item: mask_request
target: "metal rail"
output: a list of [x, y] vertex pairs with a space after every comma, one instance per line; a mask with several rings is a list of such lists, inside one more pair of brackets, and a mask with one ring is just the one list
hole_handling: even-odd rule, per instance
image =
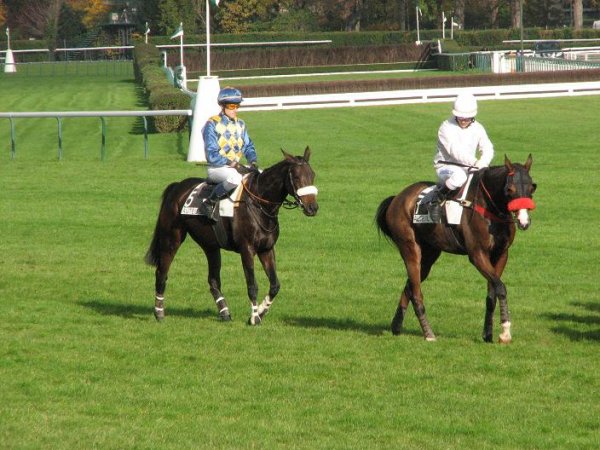
[[148, 124], [147, 117], [166, 116], [183, 116], [192, 117], [192, 110], [165, 110], [143, 111], [65, 111], [43, 112], [0, 112], [0, 118], [7, 118], [10, 123], [11, 149], [11, 159], [15, 159], [16, 155], [16, 136], [14, 119], [21, 118], [55, 118], [57, 121], [58, 143], [58, 159], [61, 160], [63, 152], [62, 133], [62, 119], [66, 117], [96, 117], [100, 118], [102, 136], [101, 140], [100, 159], [104, 161], [106, 157], [106, 117], [142, 117], [144, 126], [144, 159], [148, 159]]

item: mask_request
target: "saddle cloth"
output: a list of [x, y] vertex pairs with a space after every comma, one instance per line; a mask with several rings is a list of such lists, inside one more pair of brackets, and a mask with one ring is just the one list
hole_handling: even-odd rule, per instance
[[[199, 205], [208, 192], [209, 183], [203, 182], [195, 186], [184, 203], [181, 212], [182, 215], [201, 216]], [[237, 207], [243, 188], [241, 182], [236, 189], [226, 198], [219, 201], [219, 215], [222, 217], [234, 217], [234, 208]]]
[[442, 210], [442, 216], [438, 222], [434, 222], [431, 218], [428, 211], [428, 205], [434, 197], [434, 193], [435, 185], [426, 188], [419, 193], [415, 207], [413, 218], [413, 223], [446, 223], [452, 225], [460, 224], [460, 222], [463, 210], [463, 206], [469, 203], [465, 199], [473, 175], [469, 174], [466, 182], [461, 189], [458, 198], [448, 199], [444, 202]]

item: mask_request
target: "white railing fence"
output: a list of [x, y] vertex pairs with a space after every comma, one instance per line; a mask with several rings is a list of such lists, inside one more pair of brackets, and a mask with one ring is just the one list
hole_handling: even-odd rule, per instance
[[590, 82], [515, 85], [506, 85], [408, 90], [350, 93], [262, 97], [246, 98], [243, 104], [244, 111], [284, 110], [301, 109], [393, 105], [419, 103], [448, 102], [453, 101], [457, 94], [464, 91], [472, 92], [480, 100], [495, 99], [516, 99], [567, 96], [600, 95], [600, 81]]

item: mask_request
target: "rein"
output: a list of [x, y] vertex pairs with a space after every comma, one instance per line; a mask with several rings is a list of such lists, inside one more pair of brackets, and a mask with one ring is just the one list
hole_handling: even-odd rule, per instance
[[[486, 187], [483, 182], [483, 177], [479, 179], [480, 191], [483, 192], [497, 213], [495, 214], [487, 209], [483, 206], [476, 204], [473, 205], [473, 209], [478, 213], [484, 217], [492, 221], [500, 223], [510, 223], [515, 221], [510, 214], [506, 214], [501, 211], [494, 201], [489, 191]], [[503, 215], [505, 218], [498, 217]]]
[[[535, 204], [531, 198], [524, 196], [512, 199], [508, 202], [507, 211], [506, 213], [499, 208], [494, 201], [489, 191], [486, 187], [483, 181], [483, 177], [479, 179], [480, 192], [483, 192], [496, 212], [496, 214], [490, 211], [483, 206], [476, 204], [472, 205], [474, 210], [484, 217], [495, 222], [504, 223], [510, 223], [515, 221], [514, 216], [510, 213], [522, 209], [526, 209], [530, 210], [535, 208]], [[509, 178], [510, 177], [514, 177], [515, 173], [514, 170], [507, 173], [507, 183]], [[507, 189], [505, 185], [505, 194]]]
[[[250, 197], [258, 202], [257, 207], [263, 214], [272, 219], [276, 219], [277, 215], [266, 211], [260, 204], [272, 205], [276, 207], [282, 206], [286, 209], [294, 209], [300, 207], [304, 208], [303, 202], [300, 196], [314, 193], [316, 196], [317, 188], [313, 186], [304, 187], [297, 189], [293, 182], [291, 169], [288, 169], [288, 173], [289, 181], [293, 191], [294, 201], [287, 200], [288, 193], [286, 196], [281, 202], [274, 202], [258, 195], [250, 190], [247, 184], [246, 179], [242, 180], [242, 187], [247, 192]], [[258, 184], [260, 173], [256, 177], [256, 184]]]

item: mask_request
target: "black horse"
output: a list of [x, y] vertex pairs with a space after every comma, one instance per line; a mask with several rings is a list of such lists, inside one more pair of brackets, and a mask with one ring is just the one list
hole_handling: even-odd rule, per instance
[[432, 341], [436, 339], [425, 314], [421, 284], [427, 277], [432, 266], [443, 251], [448, 253], [468, 255], [470, 261], [486, 279], [488, 283], [483, 338], [486, 342], [492, 342], [494, 310], [499, 299], [502, 330], [499, 341], [508, 344], [511, 340], [509, 314], [506, 289], [501, 277], [508, 260], [508, 250], [515, 236], [515, 222], [513, 214], [517, 214], [517, 224], [520, 229], [525, 230], [531, 225], [528, 211], [535, 208], [532, 196], [536, 188], [529, 174], [532, 163], [532, 158], [530, 154], [525, 164], [512, 163], [506, 156], [504, 166], [491, 167], [475, 173], [466, 197], [465, 207], [458, 225], [412, 223], [418, 194], [432, 183], [421, 182], [411, 185], [397, 195], [386, 198], [379, 206], [376, 216], [376, 222], [379, 230], [396, 245], [405, 263], [408, 278], [391, 325], [393, 334], [400, 334], [409, 299], [411, 301], [421, 326], [425, 339]]
[[[203, 250], [209, 263], [208, 283], [222, 320], [231, 320], [229, 309], [221, 290], [221, 248], [240, 253], [252, 311], [248, 324], [257, 325], [268, 311], [281, 286], [277, 276], [274, 248], [279, 235], [278, 211], [284, 203], [292, 207], [299, 206], [306, 216], [315, 216], [318, 210], [317, 188], [313, 185], [315, 174], [309, 163], [310, 150], [307, 146], [303, 156], [293, 156], [282, 150], [285, 159], [261, 172], [252, 172], [243, 181], [243, 189], [234, 217], [221, 217], [222, 225], [221, 233], [226, 237], [227, 245], [223, 245], [223, 235], [219, 240], [217, 227], [210, 219], [199, 216], [186, 216], [179, 214], [190, 192], [204, 179], [190, 178], [169, 185], [163, 193], [161, 206], [152, 241], [145, 258], [147, 263], [156, 267], [155, 296], [155, 317], [159, 320], [164, 319], [164, 296], [168, 272], [176, 253], [188, 234]], [[261, 304], [257, 305], [258, 288], [254, 270], [254, 255], [259, 258], [270, 282], [269, 291]], [[295, 198], [294, 203], [287, 200], [289, 195]]]

